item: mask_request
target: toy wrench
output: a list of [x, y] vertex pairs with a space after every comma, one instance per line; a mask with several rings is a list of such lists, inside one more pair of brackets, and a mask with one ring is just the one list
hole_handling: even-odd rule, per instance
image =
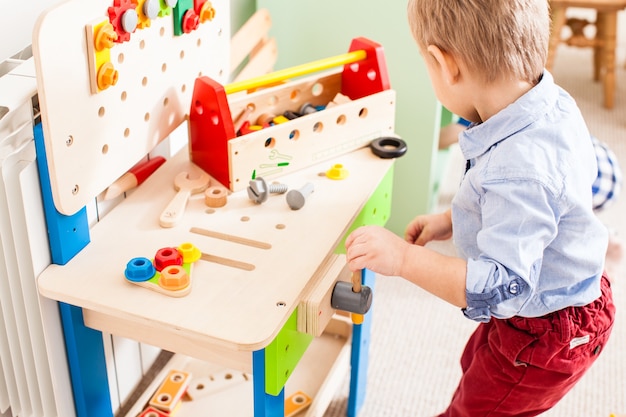
[[177, 193], [164, 210], [159, 219], [159, 223], [162, 227], [167, 228], [175, 226], [177, 222], [181, 219], [187, 204], [189, 197], [193, 194], [199, 193], [208, 188], [210, 181], [209, 175], [202, 171], [192, 177], [188, 172], [181, 172], [175, 177], [174, 184]]

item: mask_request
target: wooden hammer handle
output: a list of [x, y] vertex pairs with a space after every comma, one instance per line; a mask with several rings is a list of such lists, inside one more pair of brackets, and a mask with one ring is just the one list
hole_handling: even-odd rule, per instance
[[352, 288], [353, 292], [358, 293], [360, 293], [362, 289], [362, 272], [360, 271], [356, 271], [352, 273]]

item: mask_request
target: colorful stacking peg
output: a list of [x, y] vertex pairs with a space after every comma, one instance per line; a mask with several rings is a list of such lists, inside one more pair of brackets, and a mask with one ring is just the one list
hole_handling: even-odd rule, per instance
[[191, 373], [172, 369], [168, 374], [155, 393], [149, 401], [149, 405], [157, 409], [170, 413], [175, 410], [189, 385], [191, 377]]

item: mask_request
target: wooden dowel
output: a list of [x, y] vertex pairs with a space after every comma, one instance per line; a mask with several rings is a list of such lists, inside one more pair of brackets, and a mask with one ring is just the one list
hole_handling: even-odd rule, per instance
[[356, 271], [352, 273], [352, 280], [353, 292], [358, 293], [360, 293], [362, 289], [362, 275], [361, 271]]
[[250, 79], [232, 83], [224, 86], [226, 94], [255, 89], [261, 87], [274, 84], [285, 80], [338, 66], [354, 63], [365, 59], [367, 55], [364, 50], [359, 50], [344, 54], [326, 58], [308, 63], [295, 66]]

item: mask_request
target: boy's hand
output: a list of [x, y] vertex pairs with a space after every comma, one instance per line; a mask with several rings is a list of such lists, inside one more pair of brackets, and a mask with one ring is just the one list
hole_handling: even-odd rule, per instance
[[356, 271], [366, 268], [374, 272], [389, 276], [396, 276], [400, 275], [404, 260], [404, 256], [406, 249], [409, 245], [401, 238], [392, 232], [380, 226], [363, 226], [352, 232], [347, 238], [345, 243], [347, 260], [351, 270]]
[[442, 213], [429, 215], [422, 215], [418, 216], [410, 222], [405, 231], [405, 240], [410, 243], [422, 246], [432, 240], [442, 240], [449, 239], [452, 235], [452, 230], [451, 213], [450, 210]]

